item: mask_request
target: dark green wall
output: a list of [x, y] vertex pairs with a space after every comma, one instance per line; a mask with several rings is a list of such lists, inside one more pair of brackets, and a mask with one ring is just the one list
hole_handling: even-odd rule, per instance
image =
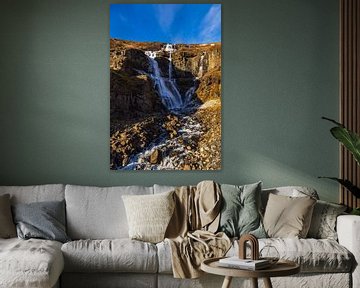
[[[321, 120], [321, 115], [338, 118], [338, 0], [252, 0], [222, 1], [223, 10], [223, 170], [214, 172], [198, 171], [111, 172], [109, 168], [109, 56], [109, 1], [98, 0], [76, 1], [38, 0], [26, 1], [7, 0], [1, 2], [0, 17], [0, 136], [0, 185], [22, 185], [44, 183], [70, 183], [102, 186], [140, 184], [193, 184], [204, 179], [213, 179], [223, 183], [245, 183], [261, 179], [266, 187], [278, 185], [307, 185], [315, 187], [325, 200], [337, 201], [337, 185], [317, 179], [317, 175], [338, 175], [338, 165], [337, 145], [328, 132], [329, 124]], [[177, 2], [169, 0], [157, 3]], [[202, 4], [209, 1], [195, 1]]]

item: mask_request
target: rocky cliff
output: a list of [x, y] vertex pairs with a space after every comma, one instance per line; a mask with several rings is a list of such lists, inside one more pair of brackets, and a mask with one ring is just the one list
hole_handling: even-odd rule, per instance
[[156, 42], [138, 42], [110, 39], [110, 90], [111, 140], [111, 169], [219, 169], [221, 156], [221, 125], [220, 121], [221, 107], [221, 43], [187, 45], [183, 44], [174, 45]]

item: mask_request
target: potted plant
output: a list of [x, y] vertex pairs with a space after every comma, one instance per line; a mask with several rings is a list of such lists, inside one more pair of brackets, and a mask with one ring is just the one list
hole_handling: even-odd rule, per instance
[[[342, 124], [330, 118], [322, 117], [322, 119], [329, 121], [337, 125], [330, 129], [332, 136], [342, 143], [346, 149], [350, 151], [358, 165], [360, 165], [360, 136], [354, 132], [349, 130]], [[338, 182], [353, 194], [356, 198], [360, 198], [360, 188], [355, 185], [347, 179], [343, 179], [335, 177], [318, 177], [321, 178], [325, 178], [333, 180]], [[353, 209], [352, 214], [360, 215], [360, 207], [358, 207]]]

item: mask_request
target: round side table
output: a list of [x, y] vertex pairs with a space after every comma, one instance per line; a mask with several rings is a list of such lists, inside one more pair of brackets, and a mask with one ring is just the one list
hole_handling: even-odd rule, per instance
[[270, 277], [274, 277], [287, 276], [299, 273], [300, 271], [300, 266], [294, 262], [286, 260], [280, 260], [275, 264], [268, 268], [259, 270], [249, 270], [233, 268], [224, 267], [220, 266], [218, 260], [222, 258], [211, 258], [203, 261], [201, 265], [201, 270], [208, 273], [213, 274], [225, 276], [222, 288], [229, 288], [233, 277], [250, 278], [252, 279], [253, 287], [258, 288], [258, 278], [263, 278], [264, 282], [266, 288], [272, 288]]

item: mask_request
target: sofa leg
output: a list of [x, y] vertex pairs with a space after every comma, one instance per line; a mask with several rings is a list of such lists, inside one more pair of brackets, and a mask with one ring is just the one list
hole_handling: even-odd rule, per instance
[[229, 288], [232, 280], [232, 277], [230, 276], [225, 276], [222, 286], [222, 288]]
[[258, 279], [256, 278], [251, 278], [252, 286], [254, 288], [258, 288]]
[[266, 277], [267, 278], [263, 278], [265, 286], [265, 288], [273, 288], [270, 278]]

